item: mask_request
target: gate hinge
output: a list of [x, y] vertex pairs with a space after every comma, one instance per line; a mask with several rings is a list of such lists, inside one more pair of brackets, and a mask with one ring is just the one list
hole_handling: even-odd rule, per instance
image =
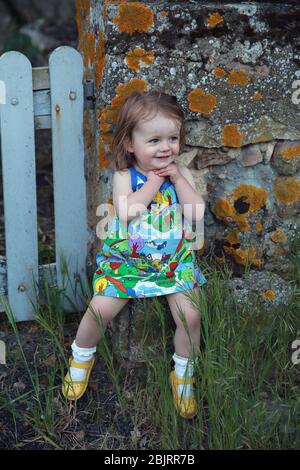
[[95, 83], [93, 79], [87, 79], [83, 81], [84, 93], [84, 105], [85, 109], [93, 109], [95, 105], [96, 98], [95, 93]]

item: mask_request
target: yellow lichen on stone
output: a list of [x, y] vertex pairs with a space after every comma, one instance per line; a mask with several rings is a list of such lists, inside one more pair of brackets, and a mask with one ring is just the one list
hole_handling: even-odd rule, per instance
[[241, 232], [245, 232], [249, 230], [249, 223], [246, 216], [247, 215], [235, 213], [237, 214], [234, 214], [233, 219], [237, 224], [239, 229]]
[[232, 218], [234, 216], [235, 212], [234, 206], [231, 205], [227, 200], [228, 199], [221, 199], [216, 202], [212, 208], [212, 212], [226, 223], [228, 222], [228, 218]]
[[261, 295], [265, 300], [269, 300], [274, 301], [275, 299], [275, 294], [273, 290], [268, 290], [263, 292], [262, 291]]
[[217, 101], [215, 96], [209, 93], [205, 93], [201, 88], [196, 88], [189, 93], [188, 98], [189, 104], [188, 106], [190, 110], [195, 112], [199, 112], [206, 115], [211, 113], [211, 112], [216, 105]]
[[148, 32], [152, 26], [154, 21], [154, 14], [152, 9], [139, 2], [125, 2], [120, 4], [118, 8], [119, 16], [116, 16], [113, 20], [114, 23], [117, 24], [119, 32], [124, 32], [130, 35], [136, 32]]
[[255, 247], [248, 247], [250, 248], [244, 250], [240, 248], [236, 249], [229, 247], [224, 246], [224, 251], [232, 255], [234, 259], [234, 260], [237, 264], [245, 266], [246, 265], [253, 265], [258, 266], [261, 264], [261, 260], [257, 258], [256, 257], [256, 251]]
[[274, 193], [276, 198], [280, 203], [285, 204], [290, 204], [294, 203], [298, 201], [300, 197], [300, 181], [292, 177], [278, 177], [275, 182], [273, 188]]
[[87, 18], [87, 29], [91, 28], [90, 27], [90, 0], [76, 0], [76, 4], [75, 5], [76, 9], [76, 13], [75, 16], [78, 34], [78, 46], [79, 50], [83, 50], [83, 18]]
[[85, 34], [84, 32], [83, 47], [83, 51], [84, 67], [87, 68], [93, 66], [95, 62], [95, 34], [92, 32], [86, 32]]
[[271, 240], [275, 243], [281, 243], [287, 240], [287, 238], [285, 234], [284, 235], [280, 229], [277, 229], [271, 237]]
[[219, 24], [221, 24], [224, 20], [223, 16], [218, 12], [214, 12], [214, 13], [210, 15], [207, 21], [208, 24], [210, 28], [214, 28]]
[[153, 64], [154, 60], [154, 53], [151, 51], [146, 51], [140, 48], [134, 48], [136, 49], [127, 52], [125, 60], [129, 68], [136, 70], [140, 70], [141, 67], [140, 64], [142, 62], [147, 65]]
[[292, 159], [300, 156], [300, 145], [296, 146], [283, 149], [280, 154], [280, 155], [286, 159]]
[[256, 101], [260, 101], [262, 99], [263, 95], [259, 92], [255, 91], [253, 97], [254, 100]]
[[231, 245], [235, 245], [240, 243], [240, 239], [239, 232], [236, 230], [231, 230], [228, 234], [226, 238], [226, 239]]
[[99, 33], [98, 46], [97, 44], [96, 55], [96, 88], [98, 89], [99, 86], [102, 80], [104, 67], [105, 63], [105, 42], [104, 35], [102, 31], [100, 31]]
[[226, 76], [226, 72], [223, 68], [219, 67], [217, 67], [213, 70], [213, 74], [218, 78], [221, 78], [225, 76]]
[[258, 233], [262, 232], [263, 228], [263, 226], [261, 222], [259, 221], [258, 220], [255, 224], [256, 230]]
[[235, 201], [243, 197], [244, 202], [248, 203], [250, 205], [248, 211], [249, 213], [253, 213], [265, 206], [267, 201], [268, 195], [268, 191], [264, 189], [256, 187], [256, 186], [243, 183], [242, 182], [239, 186], [232, 191], [231, 196]]
[[168, 12], [166, 11], [161, 11], [160, 14], [160, 16], [165, 17], [169, 16], [168, 15]]
[[241, 147], [242, 145], [243, 139], [244, 137], [242, 133], [241, 133], [237, 124], [233, 123], [234, 124], [228, 124], [223, 127], [222, 132], [222, 145], [229, 147]]
[[234, 70], [236, 69], [232, 70], [231, 70], [229, 75], [228, 78], [228, 82], [231, 84], [243, 86], [247, 85], [250, 80], [246, 73], [243, 69], [239, 70]]

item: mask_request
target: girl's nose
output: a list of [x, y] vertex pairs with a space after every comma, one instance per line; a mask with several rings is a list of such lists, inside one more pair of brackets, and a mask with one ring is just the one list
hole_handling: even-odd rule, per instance
[[168, 151], [170, 147], [168, 143], [169, 142], [162, 142], [160, 149], [160, 151]]

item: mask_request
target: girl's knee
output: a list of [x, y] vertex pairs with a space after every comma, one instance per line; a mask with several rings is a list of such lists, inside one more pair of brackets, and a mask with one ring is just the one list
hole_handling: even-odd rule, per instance
[[183, 327], [186, 326], [187, 326], [189, 330], [194, 330], [200, 327], [201, 321], [201, 316], [199, 312], [192, 310], [194, 311], [190, 311], [185, 314], [185, 320], [182, 320]]

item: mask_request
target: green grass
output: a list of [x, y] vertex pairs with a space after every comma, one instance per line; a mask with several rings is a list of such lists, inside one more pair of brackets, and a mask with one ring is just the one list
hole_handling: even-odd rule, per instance
[[[27, 448], [28, 442], [38, 441], [48, 448], [159, 449], [296, 449], [300, 447], [300, 433], [298, 424], [300, 418], [299, 367], [291, 362], [291, 344], [300, 334], [299, 270], [295, 265], [295, 278], [291, 285], [293, 294], [289, 305], [273, 308], [271, 312], [253, 311], [250, 305], [239, 305], [235, 301], [229, 289], [231, 273], [206, 265], [205, 272], [208, 281], [198, 296], [188, 295], [201, 314], [202, 326], [200, 351], [195, 351], [196, 396], [200, 413], [192, 420], [185, 420], [178, 416], [173, 406], [168, 374], [172, 371], [173, 338], [174, 328], [166, 315], [165, 308], [159, 298], [148, 299], [145, 303], [145, 319], [141, 341], [145, 362], [142, 374], [121, 369], [112, 353], [111, 342], [113, 338], [105, 334], [98, 350], [98, 359], [103, 365], [106, 382], [97, 392], [88, 391], [86, 400], [75, 404], [66, 401], [60, 394], [60, 385], [67, 366], [67, 349], [63, 346], [67, 317], [63, 309], [64, 289], [50, 288], [46, 282], [43, 289], [44, 303], [37, 308], [35, 318], [42, 341], [34, 363], [28, 361], [19, 331], [5, 297], [1, 299], [17, 344], [18, 356], [28, 380], [25, 393], [0, 390], [0, 410], [8, 412], [15, 424], [16, 448]], [[297, 265], [299, 258], [299, 240], [295, 239], [290, 255]], [[81, 437], [78, 428], [84, 430], [95, 425], [94, 438]], [[42, 364], [49, 349], [53, 355], [51, 367]], [[81, 286], [88, 302], [91, 296], [88, 285]], [[18, 430], [25, 426], [30, 437], [22, 440], [22, 434]], [[78, 325], [81, 316], [77, 313], [75, 317]], [[153, 329], [153, 314], [157, 325]]]

